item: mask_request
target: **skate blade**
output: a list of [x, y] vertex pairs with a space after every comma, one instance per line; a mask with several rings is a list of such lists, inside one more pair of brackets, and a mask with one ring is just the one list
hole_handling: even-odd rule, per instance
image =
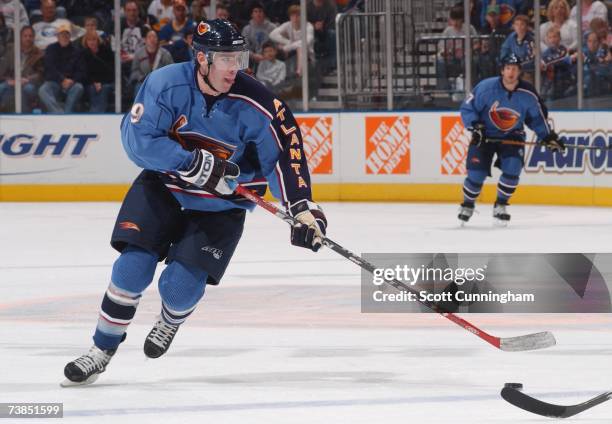
[[493, 224], [495, 227], [504, 228], [508, 226], [508, 221], [495, 218], [493, 222]]
[[68, 379], [66, 379], [60, 383], [60, 386], [66, 388], [80, 386], [88, 385], [93, 383], [98, 379], [99, 375], [100, 374], [94, 374], [87, 379], [81, 382], [75, 382]]

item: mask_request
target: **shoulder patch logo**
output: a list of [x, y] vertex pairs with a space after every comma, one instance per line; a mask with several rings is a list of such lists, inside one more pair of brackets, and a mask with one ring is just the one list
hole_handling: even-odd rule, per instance
[[144, 105], [141, 103], [135, 103], [132, 107], [130, 113], [130, 122], [134, 124], [139, 122], [144, 112]]
[[134, 230], [139, 232], [141, 231], [138, 225], [132, 222], [126, 221], [119, 223], [119, 227], [123, 230]]
[[200, 35], [203, 35], [210, 30], [210, 25], [204, 22], [200, 22], [198, 25], [197, 29], [197, 33]]

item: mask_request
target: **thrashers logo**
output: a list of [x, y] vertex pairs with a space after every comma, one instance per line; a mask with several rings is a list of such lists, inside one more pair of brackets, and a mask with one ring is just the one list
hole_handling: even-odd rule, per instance
[[197, 31], [199, 35], [203, 35], [204, 34], [210, 30], [210, 25], [204, 22], [201, 22], [198, 24]]
[[441, 175], [466, 175], [466, 169], [465, 161], [467, 156], [470, 140], [469, 132], [463, 126], [460, 118], [455, 116], [442, 116], [441, 121]]
[[410, 146], [409, 117], [405, 116], [387, 116], [383, 117], [366, 117], [366, 174], [410, 174]]
[[119, 227], [124, 230], [134, 230], [139, 232], [141, 231], [138, 225], [132, 222], [126, 221], [119, 223]]
[[169, 137], [179, 143], [185, 149], [191, 151], [198, 149], [204, 149], [210, 152], [216, 157], [226, 160], [230, 158], [235, 150], [235, 146], [223, 142], [203, 135], [199, 133], [191, 131], [179, 131], [189, 123], [185, 115], [181, 115], [173, 125], [169, 133]]
[[491, 107], [489, 111], [489, 117], [492, 122], [499, 130], [504, 131], [509, 131], [516, 126], [520, 118], [520, 114], [512, 109], [504, 107], [499, 107], [499, 101], [495, 101]]
[[332, 135], [332, 117], [310, 117], [308, 118], [295, 118], [298, 124], [303, 138], [303, 146], [308, 162], [309, 171], [313, 174], [331, 174], [333, 171], [333, 163], [332, 148], [333, 144]]

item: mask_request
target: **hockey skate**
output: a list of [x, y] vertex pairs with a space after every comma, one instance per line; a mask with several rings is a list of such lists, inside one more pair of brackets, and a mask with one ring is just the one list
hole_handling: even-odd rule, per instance
[[475, 209], [474, 204], [470, 204], [465, 202], [460, 205], [459, 215], [458, 213], [458, 218], [460, 221], [460, 225], [463, 226], [467, 223], [473, 214]]
[[503, 204], [495, 203], [493, 211], [494, 225], [501, 227], [506, 227], [511, 218], [510, 214], [506, 211], [507, 204]]
[[168, 324], [159, 318], [145, 340], [144, 347], [144, 352], [147, 357], [152, 358], [157, 358], [163, 355], [168, 349], [172, 341], [178, 330], [179, 326]]
[[64, 369], [64, 374], [66, 378], [60, 385], [66, 387], [91, 384], [96, 381], [100, 374], [104, 372], [108, 364], [115, 353], [117, 349], [107, 350], [103, 350], [94, 345], [90, 349], [87, 353], [67, 364]]

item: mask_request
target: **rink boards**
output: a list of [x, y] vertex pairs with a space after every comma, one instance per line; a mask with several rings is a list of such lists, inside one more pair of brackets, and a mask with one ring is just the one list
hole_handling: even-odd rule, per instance
[[[315, 198], [319, 200], [414, 201], [458, 201], [461, 196], [461, 184], [465, 176], [465, 158], [470, 135], [463, 127], [456, 112], [396, 112], [385, 113], [319, 113], [297, 114], [313, 179]], [[0, 115], [0, 201], [120, 200], [139, 169], [128, 160], [122, 148], [119, 131], [120, 115]], [[612, 205], [612, 150], [581, 150], [569, 148], [563, 155], [554, 155], [540, 147], [527, 146], [525, 150], [525, 169], [513, 203], [540, 203], [578, 205]], [[552, 116], [556, 130], [569, 145], [606, 147], [612, 143], [612, 112], [553, 112]], [[495, 195], [495, 184], [485, 186], [484, 201], [492, 201]], [[528, 141], [535, 141], [533, 133], [528, 133]]]

